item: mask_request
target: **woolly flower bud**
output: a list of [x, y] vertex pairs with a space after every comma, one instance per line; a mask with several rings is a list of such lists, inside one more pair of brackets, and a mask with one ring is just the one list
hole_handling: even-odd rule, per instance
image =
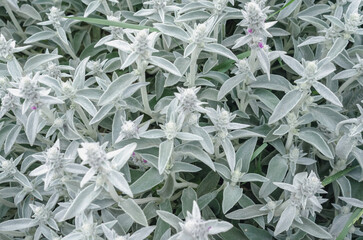
[[137, 137], [138, 135], [138, 128], [137, 124], [130, 120], [124, 123], [121, 128], [121, 132], [125, 135], [125, 138], [130, 138]]
[[167, 5], [168, 0], [152, 0], [153, 8], [157, 10], [163, 10]]
[[61, 76], [61, 71], [59, 67], [56, 63], [53, 62], [49, 62], [46, 68], [46, 74], [54, 78], [60, 78]]
[[300, 151], [299, 148], [298, 148], [294, 146], [294, 147], [291, 148], [289, 154], [289, 160], [293, 162], [297, 162], [298, 159], [300, 155]]
[[207, 239], [209, 229], [208, 228], [203, 222], [201, 219], [190, 217], [191, 218], [187, 218], [186, 221], [183, 226], [183, 231], [188, 235], [192, 237], [194, 238], [192, 239]]
[[146, 30], [140, 30], [135, 37], [135, 41], [132, 45], [133, 50], [137, 53], [144, 59], [148, 59], [151, 55], [151, 53], [150, 48], [148, 43], [149, 41], [148, 36], [148, 31]]
[[213, 0], [215, 13], [220, 14], [221, 14], [226, 7], [228, 0]]
[[64, 94], [65, 95], [69, 97], [72, 97], [75, 93], [76, 91], [72, 85], [73, 84], [69, 81], [65, 82], [62, 82], [62, 91]]
[[164, 131], [167, 139], [170, 140], [174, 139], [176, 137], [177, 131], [177, 126], [174, 122], [170, 121], [169, 122], [165, 124]]
[[64, 122], [65, 121], [61, 118], [57, 118], [56, 120], [55, 118], [53, 125], [55, 126], [53, 127], [60, 128], [63, 126]]
[[225, 128], [230, 123], [232, 116], [232, 114], [224, 109], [223, 109], [219, 111], [218, 120], [217, 118], [218, 124], [221, 128]]
[[317, 72], [317, 66], [316, 61], [307, 61], [305, 65], [305, 67], [304, 71], [307, 77], [310, 78], [315, 76]]
[[93, 237], [97, 235], [96, 230], [96, 224], [92, 223], [86, 223], [84, 224], [83, 224], [81, 228], [81, 232], [82, 232], [84, 236], [90, 237], [94, 238]]
[[196, 88], [195, 87], [189, 88], [182, 88], [178, 87], [177, 90], [178, 88], [179, 93], [176, 93], [175, 95], [179, 101], [180, 105], [181, 105], [183, 110], [185, 111], [192, 112], [199, 109], [201, 104], [201, 103], [198, 99], [196, 94], [200, 89], [200, 87]]
[[238, 72], [235, 74], [239, 74], [246, 73], [248, 71], [250, 71], [250, 67], [248, 61], [246, 59], [242, 59], [237, 62], [239, 63], [236, 63], [237, 69], [238, 67]]
[[245, 12], [244, 16], [249, 28], [249, 29], [258, 30], [262, 28], [263, 30], [264, 26], [264, 22], [267, 17], [267, 15], [263, 12], [258, 4], [254, 2], [248, 2], [245, 6]]
[[15, 107], [16, 107], [16, 99], [13, 95], [9, 94], [4, 95], [1, 99], [1, 104], [2, 108], [6, 109], [7, 110], [11, 109]]
[[4, 172], [8, 174], [12, 174], [16, 173], [17, 169], [13, 161], [7, 160], [3, 160], [1, 163], [1, 167], [3, 171]]
[[38, 206], [32, 205], [32, 209], [34, 213], [33, 217], [37, 220], [42, 222], [46, 221], [50, 218], [51, 214], [49, 210], [47, 209], [46, 209], [44, 205], [40, 206]]
[[15, 46], [15, 41], [11, 39], [12, 40], [7, 41], [3, 35], [1, 33], [0, 35], [0, 57], [3, 58], [7, 59], [11, 59]]
[[106, 152], [104, 150], [99, 144], [100, 143], [82, 143], [82, 148], [79, 148], [78, 151], [79, 155], [83, 161], [83, 164], [88, 163], [92, 168], [99, 169], [103, 163], [107, 160]]
[[50, 9], [50, 13], [47, 13], [48, 18], [50, 22], [55, 26], [53, 27], [60, 27], [60, 23], [63, 19], [62, 18], [64, 12], [57, 8], [55, 7], [53, 7]]
[[302, 194], [308, 197], [315, 195], [321, 187], [323, 187], [319, 179], [320, 178], [317, 178], [314, 172], [311, 172], [308, 178], [304, 179], [304, 180], [301, 186], [301, 190]]
[[30, 78], [30, 76], [24, 76], [26, 77], [22, 77], [19, 86], [19, 90], [20, 90], [23, 97], [23, 98], [31, 100], [34, 103], [39, 102], [39, 97], [40, 99], [39, 92], [36, 90], [38, 89], [37, 80], [33, 78]]
[[100, 61], [101, 60], [96, 60], [98, 61], [89, 61], [87, 64], [87, 66], [92, 72], [97, 73], [101, 73], [102, 71], [102, 65]]
[[204, 42], [204, 40], [207, 36], [208, 35], [207, 28], [206, 24], [202, 23], [200, 24], [198, 24], [195, 28], [192, 35], [192, 41], [195, 43], [199, 44], [203, 44]]
[[296, 114], [292, 113], [291, 111], [288, 115], [287, 113], [286, 119], [289, 126], [293, 128], [298, 125], [298, 120]]
[[357, 13], [353, 13], [348, 16], [346, 16], [345, 25], [345, 31], [352, 34], [355, 33], [359, 26], [362, 25], [363, 21], [363, 15], [361, 15]]

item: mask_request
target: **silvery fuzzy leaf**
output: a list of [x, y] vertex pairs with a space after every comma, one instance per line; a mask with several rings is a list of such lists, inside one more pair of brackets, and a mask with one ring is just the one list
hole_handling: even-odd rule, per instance
[[163, 24], [158, 23], [154, 24], [155, 29], [156, 28], [164, 34], [181, 40], [185, 42], [186, 42], [189, 40], [190, 36], [181, 28], [177, 26], [173, 25]]
[[[112, 166], [117, 170], [120, 170], [127, 162], [132, 154], [135, 150], [137, 146], [137, 144], [135, 143], [131, 143], [122, 148], [115, 151], [114, 150], [115, 154], [116, 155], [109, 158], [113, 158], [111, 162]], [[107, 156], [109, 156], [108, 154]]]
[[181, 231], [181, 228], [179, 224], [183, 222], [180, 218], [174, 215], [173, 214], [166, 211], [161, 210], [157, 210], [156, 212], [160, 218], [171, 226], [178, 231]]
[[352, 188], [351, 187], [350, 181], [344, 176], [341, 177], [336, 180], [336, 181], [338, 184], [341, 190], [341, 195], [342, 193], [343, 197], [351, 197]]
[[165, 170], [168, 163], [173, 152], [174, 145], [173, 140], [167, 140], [163, 142], [162, 142], [159, 147], [159, 151], [158, 168], [159, 174], [162, 174]]
[[29, 218], [18, 218], [20, 219], [16, 219], [5, 221], [0, 223], [0, 231], [4, 232], [9, 231], [15, 231], [30, 228], [34, 226], [38, 225], [38, 223], [36, 220]]
[[202, 137], [203, 141], [202, 139], [200, 142], [204, 150], [208, 152], [209, 154], [213, 154], [214, 152], [214, 146], [212, 140], [210, 136], [202, 127], [192, 126], [190, 128], [193, 133], [197, 135]]
[[72, 85], [75, 89], [80, 89], [84, 88], [85, 82], [85, 73], [87, 64], [89, 60], [89, 57], [88, 57], [84, 59], [79, 63], [79, 64], [75, 70], [74, 76], [73, 80]]
[[328, 15], [324, 15], [324, 17], [330, 21], [331, 23], [335, 25], [341, 29], [345, 29], [344, 23], [337, 18], [338, 17]]
[[12, 58], [11, 60], [7, 62], [7, 69], [11, 77], [16, 80], [21, 78], [23, 74], [23, 70], [16, 58]]
[[247, 173], [245, 174], [241, 177], [240, 177], [239, 181], [244, 182], [266, 182], [270, 180], [258, 174], [252, 173]]
[[309, 45], [319, 43], [321, 43], [327, 40], [326, 39], [324, 36], [315, 36], [310, 38], [309, 38], [303, 42], [298, 45], [298, 47], [301, 47]]
[[235, 169], [242, 172], [247, 173], [249, 170], [249, 168], [251, 160], [257, 141], [257, 137], [253, 137], [249, 139], [242, 144], [237, 151], [236, 156], [236, 160], [237, 162], [241, 161], [241, 169]]
[[7, 154], [11, 151], [12, 147], [16, 141], [17, 138], [22, 128], [20, 125], [15, 125], [10, 131], [6, 138], [5, 144], [4, 146], [4, 150], [5, 154]]
[[259, 210], [264, 206], [261, 204], [256, 204], [243, 208], [244, 209], [239, 209], [227, 214], [226, 215], [227, 218], [235, 220], [244, 220], [254, 218], [261, 216], [263, 216], [267, 214], [267, 211], [263, 211]]
[[39, 119], [39, 113], [37, 110], [31, 112], [28, 117], [27, 120], [25, 128], [25, 132], [28, 139], [30, 145], [32, 146], [34, 143], [37, 136], [38, 131]]
[[[284, 5], [286, 7], [281, 10], [277, 17], [277, 20], [281, 20], [287, 17], [298, 7], [299, 7], [302, 1], [300, 0], [298, 0], [291, 3], [288, 2], [290, 1], [286, 1]], [[287, 6], [285, 5], [289, 5]]]
[[340, 197], [338, 198], [349, 204], [355, 207], [362, 208], [363, 208], [363, 201], [360, 200], [355, 198], [345, 197]]
[[122, 51], [122, 52], [129, 53], [131, 50], [131, 46], [127, 42], [120, 40], [112, 40], [114, 41], [110, 41], [105, 44], [105, 45], [116, 48]]
[[218, 93], [218, 95], [217, 99], [220, 100], [231, 91], [239, 84], [242, 83], [243, 79], [243, 77], [239, 75], [237, 75], [233, 77], [224, 82], [220, 89]]
[[102, 106], [110, 103], [116, 98], [121, 95], [122, 95], [123, 91], [135, 81], [138, 77], [132, 73], [128, 73], [130, 74], [126, 74], [122, 75], [115, 80], [109, 85], [107, 89], [100, 98], [97, 104]]
[[44, 64], [57, 59], [62, 58], [62, 56], [61, 55], [53, 54], [39, 54], [32, 57], [27, 60], [24, 66], [24, 71], [29, 72], [36, 69], [37, 68], [43, 64]]
[[337, 80], [349, 78], [354, 76], [358, 74], [359, 73], [355, 70], [357, 69], [346, 69], [348, 70], [344, 70], [334, 75], [335, 76], [331, 79], [333, 80]]
[[348, 156], [352, 150], [354, 146], [354, 140], [346, 134], [344, 134], [339, 140], [336, 146], [336, 154], [340, 159], [344, 159], [347, 160], [348, 158]]
[[329, 25], [324, 21], [316, 17], [308, 16], [300, 16], [299, 18], [304, 21], [309, 23], [316, 27], [317, 29], [321, 30], [329, 28]]
[[[192, 52], [196, 51], [197, 49], [198, 48], [196, 43], [192, 43], [190, 44], [185, 48], [184, 53], [184, 58], [185, 58], [192, 54]], [[200, 51], [199, 48], [198, 51]]]
[[227, 182], [227, 186], [224, 188], [223, 193], [222, 209], [224, 214], [230, 210], [239, 200], [242, 197], [243, 191], [239, 186], [234, 185], [234, 186], [228, 183]]
[[332, 235], [321, 227], [309, 219], [304, 217], [301, 217], [302, 224], [296, 221], [294, 221], [293, 226], [294, 226], [311, 235], [318, 238], [319, 239], [332, 239]]
[[315, 4], [305, 9], [297, 14], [298, 18], [300, 16], [315, 16], [328, 12], [330, 12], [329, 5], [327, 4]]
[[282, 60], [294, 71], [300, 76], [304, 76], [304, 67], [296, 59], [286, 55], [281, 55]]
[[279, 100], [271, 91], [264, 89], [256, 89], [254, 92], [253, 96], [254, 96], [264, 104], [270, 109], [272, 110], [275, 109], [279, 102]]
[[324, 85], [319, 82], [315, 82], [314, 81], [313, 86], [318, 93], [327, 100], [340, 107], [343, 107], [342, 103], [340, 101], [336, 95], [328, 88]]
[[36, 9], [30, 5], [28, 4], [22, 4], [20, 8], [20, 11], [26, 15], [36, 20], [41, 21], [42, 19], [40, 15]]
[[132, 234], [129, 238], [129, 240], [144, 240], [146, 238], [154, 231], [155, 227], [156, 226], [147, 226], [149, 227], [144, 227], [138, 230]]
[[210, 44], [206, 44], [203, 49], [205, 51], [218, 54], [231, 59], [235, 61], [237, 61], [238, 60], [236, 56], [233, 53], [233, 52], [224, 46], [220, 44], [216, 43], [208, 43]]
[[207, 220], [206, 226], [210, 229], [208, 233], [211, 235], [217, 234], [229, 231], [233, 226], [231, 223], [225, 221], [209, 220], [208, 222]]
[[47, 40], [51, 39], [56, 36], [56, 32], [47, 30], [43, 31], [36, 33], [32, 35], [23, 42], [26, 44], [28, 44], [41, 41], [43, 40]]
[[198, 11], [191, 11], [184, 14], [176, 19], [175, 22], [188, 22], [197, 20], [201, 20], [208, 19], [210, 16], [210, 14], [205, 11], [200, 11], [196, 10]]
[[279, 155], [275, 155], [270, 161], [268, 165], [268, 168], [266, 178], [270, 179], [270, 181], [268, 182], [263, 183], [261, 187], [259, 192], [259, 196], [260, 198], [264, 198], [271, 194], [277, 187], [272, 183], [274, 182], [278, 182], [283, 180], [288, 169], [288, 166], [286, 160]]
[[107, 177], [110, 183], [118, 189], [124, 193], [131, 197], [133, 197], [132, 191], [131, 190], [127, 182], [122, 173], [119, 172], [114, 170], [112, 170], [108, 172]]
[[91, 124], [91, 125], [96, 123], [102, 120], [107, 116], [114, 106], [111, 104], [107, 104], [102, 106], [91, 120], [89, 124]]
[[149, 60], [152, 64], [163, 69], [164, 70], [169, 72], [177, 76], [181, 76], [181, 74], [178, 69], [174, 64], [167, 60], [163, 58], [154, 56], [151, 56]]
[[275, 135], [282, 136], [286, 134], [290, 129], [290, 126], [285, 124], [283, 124], [279, 126], [278, 129], [277, 129], [272, 133]]
[[[270, 233], [266, 230], [261, 229], [249, 224], [238, 224], [241, 229], [246, 237], [250, 240], [258, 239], [263, 240], [272, 240], [272, 237]], [[227, 240], [229, 239], [224, 239]]]
[[274, 236], [276, 236], [283, 232], [283, 231], [287, 231], [291, 226], [296, 215], [296, 213], [297, 211], [295, 206], [289, 205], [282, 213], [279, 220], [277, 224], [274, 232]]
[[225, 153], [228, 164], [231, 171], [233, 171], [235, 168], [236, 160], [236, 156], [234, 148], [232, 142], [227, 138], [225, 138], [225, 139], [221, 141], [221, 144]]
[[326, 127], [332, 132], [334, 132], [338, 123], [344, 120], [346, 120], [346, 117], [330, 108], [323, 106], [313, 106], [309, 108], [309, 109], [312, 114], [314, 118]]
[[208, 166], [214, 171], [215, 171], [215, 167], [213, 162], [208, 154], [206, 153], [200, 148], [194, 145], [188, 144], [184, 144], [186, 145], [178, 146], [175, 149], [176, 152], [180, 152], [185, 156], [189, 156], [195, 158], [199, 160]]
[[284, 95], [284, 96], [280, 101], [274, 110], [269, 120], [268, 124], [272, 124], [276, 122], [287, 115], [299, 102], [302, 98], [304, 93], [299, 90], [293, 90]]
[[273, 90], [280, 91], [288, 92], [293, 89], [292, 85], [287, 79], [282, 76], [273, 74], [270, 75], [270, 81], [267, 76], [268, 75], [263, 75], [256, 77], [256, 81], [250, 83], [251, 88], [256, 88], [269, 89]]
[[172, 171], [176, 173], [179, 172], [197, 172], [201, 170], [203, 170], [202, 169], [198, 167], [188, 163], [182, 162], [175, 162], [171, 170]]
[[134, 194], [138, 194], [146, 191], [154, 187], [163, 181], [163, 176], [159, 174], [158, 170], [154, 168], [151, 168], [146, 172], [130, 186], [131, 189]]
[[203, 139], [203, 138], [197, 135], [185, 132], [179, 132], [176, 134], [176, 138], [186, 141], [202, 141]]
[[133, 199], [129, 198], [128, 199], [124, 199], [119, 202], [119, 205], [123, 211], [129, 215], [134, 221], [144, 226], [148, 226], [148, 223], [145, 215], [143, 211], [142, 210]]
[[68, 42], [65, 30], [62, 28], [60, 27], [56, 29], [57, 33], [58, 36], [62, 43], [68, 46], [69, 46], [69, 42]]
[[153, 130], [149, 130], [140, 134], [140, 137], [153, 139], [157, 138], [161, 138], [165, 137], [165, 135], [164, 131], [163, 131], [159, 129], [151, 129]]
[[228, 180], [231, 180], [231, 170], [226, 166], [220, 163], [215, 163], [215, 167], [217, 172], [223, 177]]
[[321, 153], [327, 157], [332, 159], [333, 157], [333, 155], [329, 147], [322, 136], [316, 132], [311, 130], [305, 129], [307, 130], [301, 130], [298, 135], [300, 139], [301, 139], [317, 148]]
[[92, 184], [82, 190], [71, 203], [67, 210], [63, 212], [58, 212], [60, 213], [56, 214], [55, 219], [58, 221], [64, 221], [72, 218], [80, 214], [91, 204], [94, 199], [96, 199], [101, 192], [101, 188], [96, 189], [95, 191], [95, 186], [96, 185]]
[[101, 5], [101, 1], [94, 1], [90, 2], [87, 6], [87, 8], [86, 8], [84, 13], [84, 17], [88, 17], [88, 15], [89, 15], [95, 11], [96, 11], [99, 6]]
[[195, 216], [194, 213], [195, 213], [200, 216], [200, 213], [197, 211], [192, 211], [198, 209], [194, 208], [194, 204], [193, 204], [197, 199], [197, 195], [195, 191], [190, 187], [188, 187], [183, 190], [181, 198], [182, 206], [182, 212], [185, 218], [187, 216], [187, 212], [189, 212], [193, 214], [193, 216]]
[[280, 28], [269, 28], [268, 31], [272, 36], [276, 37], [289, 36], [290, 34], [289, 32], [284, 30]]
[[97, 110], [94, 105], [88, 98], [81, 96], [75, 96], [77, 97], [73, 98], [73, 101], [79, 105], [91, 115], [92, 117], [96, 115], [97, 111]]
[[329, 58], [327, 59], [332, 60], [336, 58], [345, 48], [349, 42], [349, 41], [343, 38], [337, 38], [327, 54], [326, 58]]
[[269, 58], [265, 50], [263, 49], [258, 49], [257, 52], [257, 57], [260, 64], [260, 66], [264, 73], [267, 74], [268, 79], [270, 79], [270, 63]]

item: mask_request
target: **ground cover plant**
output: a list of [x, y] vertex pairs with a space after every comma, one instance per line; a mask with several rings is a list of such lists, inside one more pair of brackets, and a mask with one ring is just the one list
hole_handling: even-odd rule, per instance
[[363, 239], [363, 148], [363, 36], [362, 1], [262, 0], [152, 0], [148, 1], [88, 0], [0, 0], [0, 236], [1, 240], [20, 239], [79, 240], [83, 239], [132, 240], [152, 239], [157, 240], [306, 239]]

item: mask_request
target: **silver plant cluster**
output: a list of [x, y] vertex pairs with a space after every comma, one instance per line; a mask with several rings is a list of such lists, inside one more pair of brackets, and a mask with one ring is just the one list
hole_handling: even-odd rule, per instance
[[318, 1], [216, 0], [152, 0], [148, 1], [116, 0], [83, 0], [29, 1], [0, 0], [0, 240], [7, 240], [141, 240], [322, 239], [360, 239], [363, 235], [363, 137], [363, 2], [359, 0]]

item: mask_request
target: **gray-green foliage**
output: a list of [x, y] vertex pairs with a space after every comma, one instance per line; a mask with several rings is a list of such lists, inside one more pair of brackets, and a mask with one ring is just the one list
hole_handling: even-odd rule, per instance
[[363, 176], [363, 29], [362, 0], [315, 1], [217, 0], [161, 0], [139, 1], [94, 0], [24, 1], [0, 0], [0, 219], [0, 239], [129, 240], [152, 239], [156, 240], [305, 239], [355, 239], [362, 235], [363, 196], [361, 192]]

